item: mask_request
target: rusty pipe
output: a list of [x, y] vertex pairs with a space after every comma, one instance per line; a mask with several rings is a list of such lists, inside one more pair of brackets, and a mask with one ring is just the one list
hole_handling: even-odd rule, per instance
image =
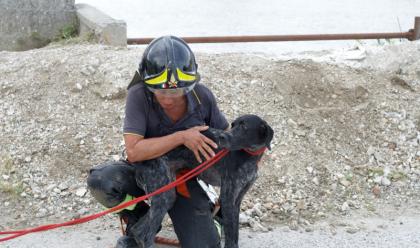
[[420, 17], [415, 17], [415, 23], [413, 33], [412, 39], [410, 40], [419, 40], [420, 38]]
[[[181, 37], [188, 43], [222, 43], [245, 42], [264, 42], [287, 41], [305, 41], [328, 40], [346, 40], [369, 39], [387, 39], [402, 38], [411, 39], [413, 36], [413, 30], [408, 32], [384, 33], [364, 33], [342, 34], [320, 34], [298, 35], [275, 35], [253, 36], [226, 36], [204, 37]], [[129, 45], [136, 44], [148, 44], [155, 38], [130, 38], [126, 41]]]

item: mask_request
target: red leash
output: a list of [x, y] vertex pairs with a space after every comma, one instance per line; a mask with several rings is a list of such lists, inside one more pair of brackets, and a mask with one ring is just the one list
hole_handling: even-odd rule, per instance
[[9, 240], [31, 233], [45, 231], [65, 226], [75, 225], [87, 222], [93, 220], [110, 213], [120, 210], [137, 203], [145, 200], [151, 197], [169, 190], [181, 184], [198, 175], [213, 165], [223, 157], [229, 152], [227, 149], [223, 149], [216, 154], [212, 159], [204, 162], [198, 166], [176, 180], [170, 183], [151, 193], [134, 199], [99, 213], [90, 215], [62, 223], [45, 225], [33, 228], [25, 229], [14, 231], [8, 231], [0, 232], [0, 235], [4, 235], [13, 234], [11, 235], [0, 239], [0, 243]]
[[257, 156], [263, 154], [267, 148], [265, 147], [263, 147], [257, 150], [252, 150], [247, 148], [243, 149], [241, 149], [252, 156]]

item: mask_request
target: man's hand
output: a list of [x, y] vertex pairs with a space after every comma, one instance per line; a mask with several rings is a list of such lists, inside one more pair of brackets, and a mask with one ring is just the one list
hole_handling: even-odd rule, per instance
[[207, 126], [197, 126], [183, 131], [182, 130], [183, 144], [193, 152], [198, 162], [202, 164], [202, 160], [200, 154], [204, 156], [206, 160], [208, 160], [216, 155], [213, 150], [217, 148], [217, 144], [213, 141], [205, 136], [206, 135], [201, 134], [201, 131], [206, 131], [209, 127]]

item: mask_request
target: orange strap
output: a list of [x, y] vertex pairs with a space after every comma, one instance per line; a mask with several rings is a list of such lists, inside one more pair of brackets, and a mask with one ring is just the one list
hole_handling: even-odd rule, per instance
[[[189, 198], [191, 197], [190, 192], [189, 193], [188, 188], [186, 182], [182, 183], [177, 186], [176, 187], [177, 192], [184, 197]], [[176, 175], [176, 179], [180, 178], [181, 177], [190, 171], [190, 169], [183, 169], [179, 171], [178, 171]]]

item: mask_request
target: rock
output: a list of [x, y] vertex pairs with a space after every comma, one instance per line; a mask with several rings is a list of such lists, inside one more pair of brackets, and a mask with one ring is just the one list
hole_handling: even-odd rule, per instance
[[75, 86], [78, 91], [81, 91], [83, 88], [81, 84], [80, 83], [76, 83], [76, 85]]
[[281, 209], [279, 208], [275, 208], [277, 209], [273, 209], [272, 213], [273, 211], [273, 214], [281, 214]]
[[398, 86], [410, 91], [414, 92], [414, 90], [413, 88], [407, 81], [400, 77], [396, 75], [394, 75], [391, 79], [391, 83], [396, 86]]
[[357, 86], [355, 89], [355, 94], [356, 98], [364, 98], [368, 97], [368, 92], [369, 94], [368, 90], [361, 86]]
[[378, 176], [374, 178], [373, 181], [374, 182], [377, 184], [381, 184], [383, 176], [382, 178], [382, 176]]
[[302, 137], [306, 136], [306, 132], [304, 130], [300, 129], [297, 129], [293, 131], [297, 136], [301, 136]]
[[67, 189], [68, 189], [68, 185], [67, 184], [63, 182], [64, 183], [60, 183], [58, 187], [61, 191], [63, 191]]
[[89, 211], [87, 208], [83, 208], [79, 210], [78, 209], [77, 213], [82, 216], [83, 215], [87, 214]]
[[351, 184], [348, 180], [344, 179], [342, 179], [338, 182], [340, 182], [340, 184], [346, 187], [347, 187]]
[[41, 208], [40, 210], [39, 208], [37, 215], [36, 213], [36, 217], [40, 218], [45, 217], [49, 214], [48, 213], [47, 209], [43, 208]]
[[342, 212], [346, 212], [350, 210], [350, 208], [347, 202], [344, 202], [341, 207], [340, 209]]
[[386, 229], [389, 227], [385, 224], [379, 224], [377, 227], [381, 229]]
[[254, 207], [253, 212], [255, 216], [262, 217], [263, 215], [263, 213], [261, 209], [259, 208], [255, 208]]
[[273, 207], [273, 203], [269, 202], [267, 204], [266, 202], [263, 206], [266, 210], [270, 211]]
[[376, 185], [372, 188], [372, 192], [375, 196], [376, 197], [380, 197], [381, 191], [380, 187], [377, 185]]
[[249, 223], [251, 227], [253, 230], [254, 231], [268, 232], [269, 231], [268, 228], [267, 228], [260, 223], [253, 219], [251, 219]]
[[314, 177], [312, 180], [312, 181], [315, 185], [319, 185], [319, 181], [318, 177]]
[[361, 230], [357, 227], [351, 226], [350, 227], [346, 227], [345, 230], [347, 233], [353, 234], [358, 232]]
[[49, 191], [54, 190], [52, 189], [56, 187], [56, 184], [51, 184], [46, 187], [46, 191]]
[[381, 180], [381, 185], [386, 186], [390, 186], [391, 185], [391, 181], [386, 177], [382, 177]]
[[317, 213], [318, 216], [322, 218], [327, 216], [326, 215], [324, 212], [320, 211]]
[[240, 213], [239, 218], [239, 223], [242, 225], [249, 224], [250, 220], [250, 217], [247, 215], [243, 213]]
[[307, 166], [309, 167], [306, 167], [307, 172], [310, 174], [312, 174], [314, 170], [313, 167]]
[[298, 222], [296, 220], [292, 220], [289, 224], [288, 227], [289, 225], [290, 230], [297, 231], [299, 229]]
[[87, 194], [87, 189], [85, 188], [80, 188], [78, 189], [77, 189], [75, 194], [77, 195], [75, 196], [81, 197], [85, 196], [86, 192]]
[[303, 210], [306, 209], [306, 205], [304, 201], [303, 200], [299, 200], [301, 201], [298, 201], [296, 208], [299, 210]]

